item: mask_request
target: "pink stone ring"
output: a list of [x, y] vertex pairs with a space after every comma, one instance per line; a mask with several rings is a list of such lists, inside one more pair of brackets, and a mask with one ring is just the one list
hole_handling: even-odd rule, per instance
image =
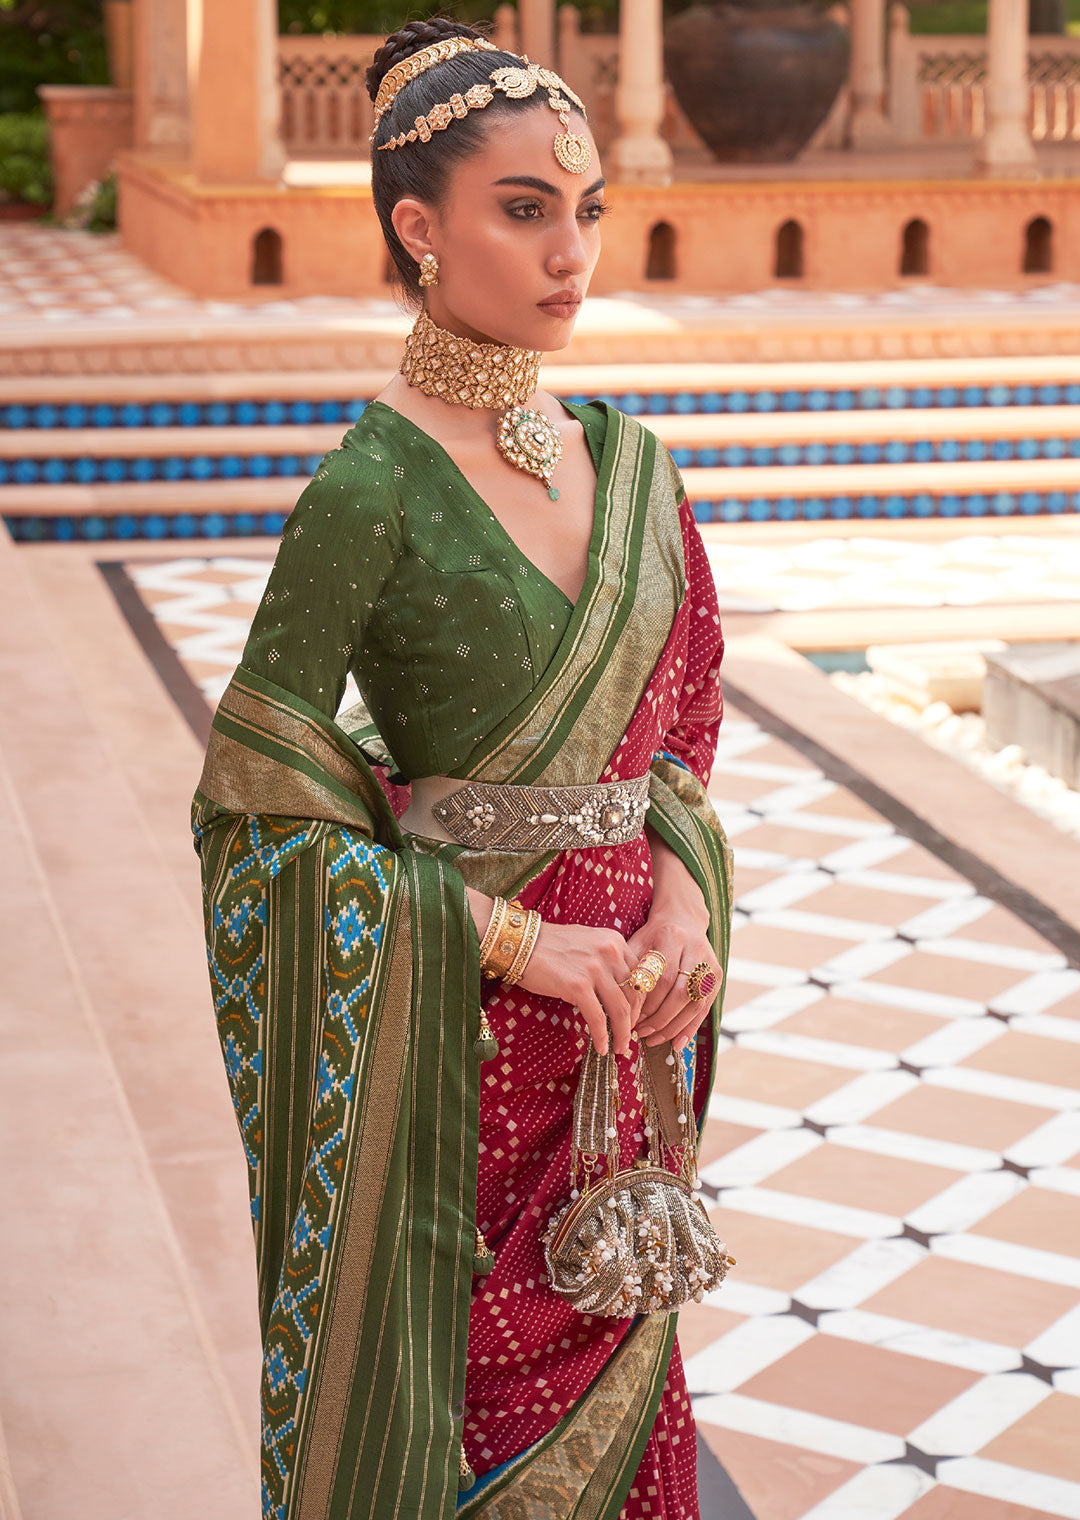
[[712, 993], [717, 984], [716, 974], [705, 961], [699, 961], [689, 972], [681, 969], [675, 975], [684, 975], [688, 978], [687, 987], [687, 994], [690, 1001], [699, 1001], [705, 999]]

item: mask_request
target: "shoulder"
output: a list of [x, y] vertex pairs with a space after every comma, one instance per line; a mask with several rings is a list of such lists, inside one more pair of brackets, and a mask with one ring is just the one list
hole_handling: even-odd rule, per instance
[[299, 498], [284, 531], [299, 535], [307, 524], [317, 525], [325, 536], [350, 539], [373, 536], [396, 542], [400, 535], [401, 502], [396, 458], [388, 449], [376, 419], [366, 420], [366, 410], [356, 424], [346, 432], [337, 446], [326, 453]]

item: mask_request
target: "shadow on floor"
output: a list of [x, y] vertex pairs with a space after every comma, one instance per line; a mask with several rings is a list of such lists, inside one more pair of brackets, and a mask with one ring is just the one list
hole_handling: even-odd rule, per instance
[[699, 1432], [697, 1438], [699, 1502], [701, 1520], [755, 1520], [754, 1516], [718, 1459]]

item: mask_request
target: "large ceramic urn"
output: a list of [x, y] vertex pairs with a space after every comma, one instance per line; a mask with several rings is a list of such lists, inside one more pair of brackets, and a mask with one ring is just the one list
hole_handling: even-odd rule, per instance
[[776, 162], [794, 159], [826, 117], [849, 70], [848, 32], [815, 4], [772, 0], [718, 0], [708, 5], [697, 4], [669, 19], [664, 28], [664, 56], [667, 75], [682, 111], [718, 159], [736, 162]]

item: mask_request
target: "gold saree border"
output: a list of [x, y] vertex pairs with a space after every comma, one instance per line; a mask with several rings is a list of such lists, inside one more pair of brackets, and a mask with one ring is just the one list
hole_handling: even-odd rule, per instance
[[639, 1433], [644, 1424], [646, 1441], [663, 1386], [675, 1333], [674, 1316], [644, 1316], [624, 1339], [589, 1389], [546, 1439], [492, 1483], [491, 1490], [458, 1507], [459, 1520], [584, 1520], [608, 1520], [613, 1487], [623, 1475], [633, 1442], [625, 1438], [626, 1426]]
[[589, 578], [558, 651], [529, 699], [499, 727], [482, 756], [464, 769], [468, 779], [500, 782], [523, 781], [553, 785], [596, 782], [615, 749], [664, 648], [686, 585], [679, 506], [660, 443], [652, 432], [614, 407], [606, 406], [608, 421], [598, 486], [605, 500], [597, 545], [590, 543]]
[[219, 702], [211, 730], [197, 792], [227, 811], [323, 820], [348, 825], [373, 838], [372, 818], [389, 821], [392, 844], [401, 841], [387, 798], [364, 757], [343, 730], [296, 697], [287, 702], [273, 694], [272, 684], [238, 666]]

